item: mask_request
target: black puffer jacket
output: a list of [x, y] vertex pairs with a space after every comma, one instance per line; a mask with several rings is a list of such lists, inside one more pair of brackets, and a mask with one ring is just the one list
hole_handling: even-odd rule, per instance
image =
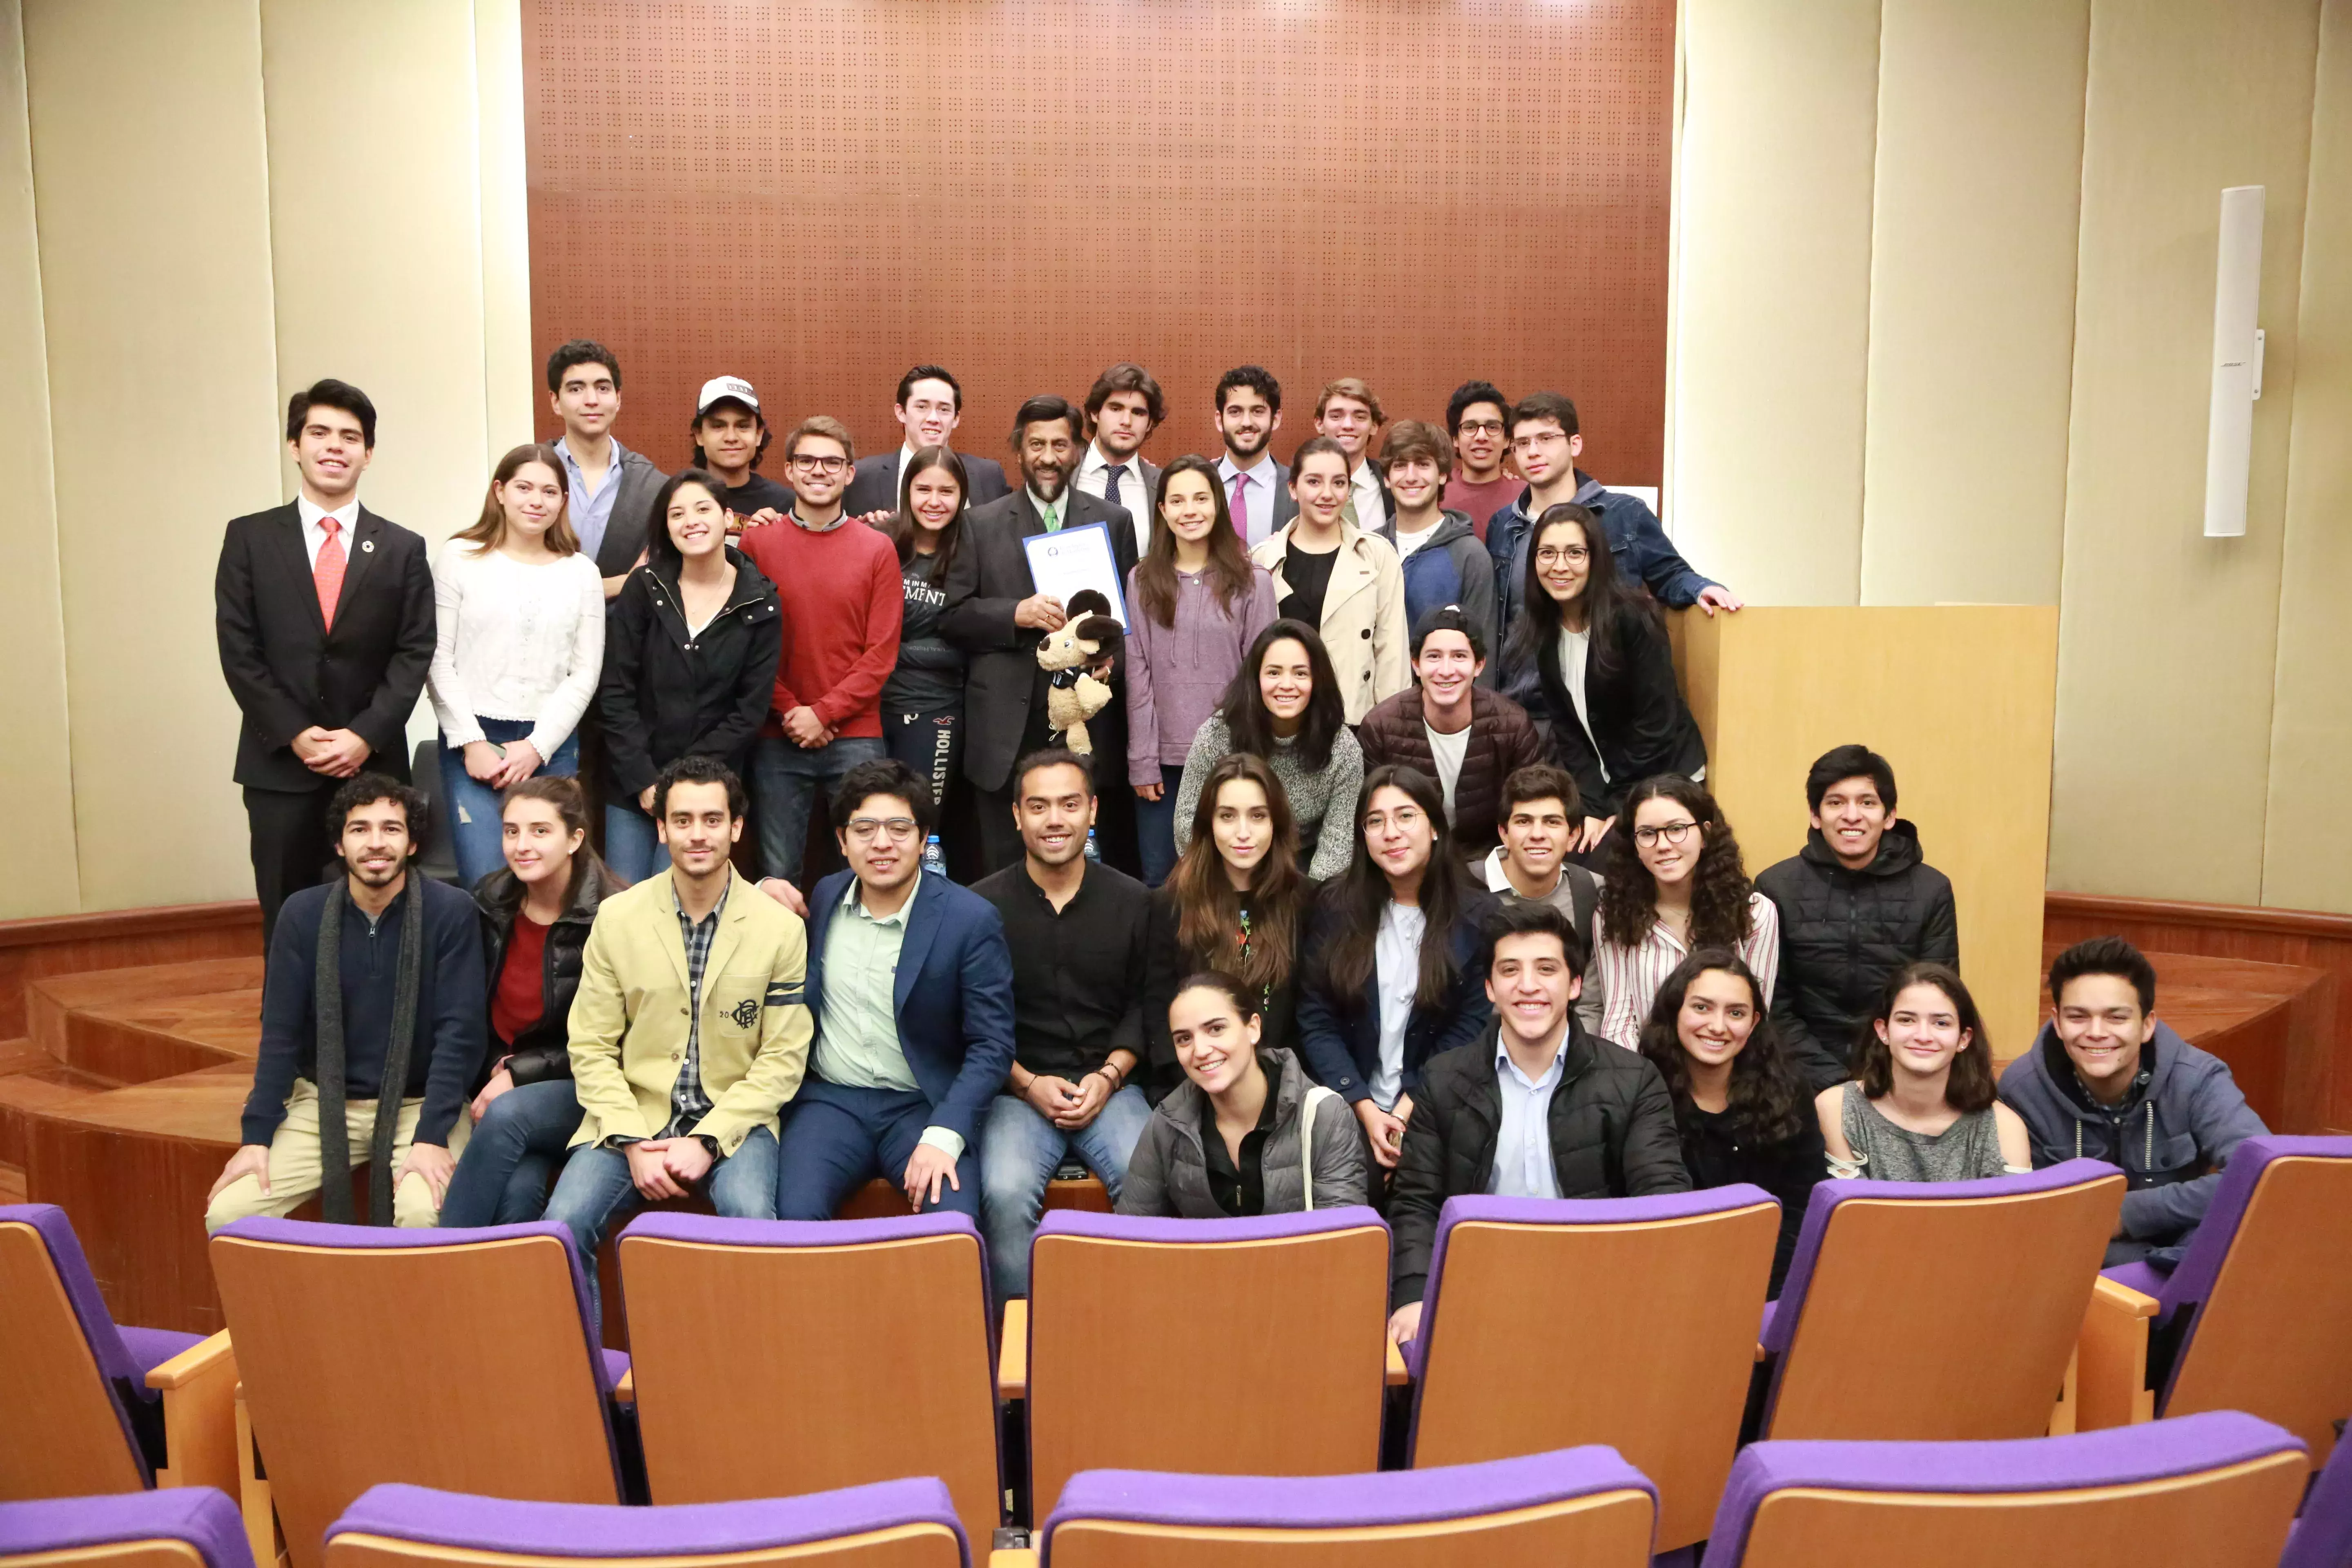
[[[578, 877], [569, 905], [548, 932], [544, 943], [541, 1016], [514, 1041], [493, 1045], [485, 1061], [484, 1081], [495, 1071], [499, 1056], [508, 1055], [507, 1068], [516, 1086], [571, 1077], [568, 1018], [581, 977], [585, 943], [600, 902], [623, 887], [599, 862], [592, 859], [585, 874]], [[510, 870], [502, 868], [485, 876], [475, 889], [475, 900], [481, 911], [488, 986], [484, 1003], [486, 1017], [495, 999], [509, 939], [522, 902], [524, 889]]]
[[[1563, 1199], [1642, 1196], [1690, 1190], [1671, 1094], [1656, 1067], [1640, 1054], [1591, 1036], [1571, 1021], [1572, 1037], [1549, 1106], [1548, 1124], [1557, 1184]], [[1501, 1098], [1496, 1074], [1498, 1026], [1491, 1021], [1475, 1042], [1433, 1057], [1424, 1067], [1396, 1170], [1388, 1214], [1392, 1232], [1392, 1308], [1423, 1300], [1441, 1211], [1447, 1196], [1487, 1193], [1499, 1134]]]
[[773, 587], [740, 550], [725, 547], [737, 576], [729, 601], [698, 636], [687, 627], [675, 562], [635, 569], [609, 608], [599, 703], [607, 739], [609, 784], [619, 800], [634, 802], [667, 763], [689, 753], [717, 756], [741, 775], [772, 702], [783, 632], [781, 606]]
[[1774, 902], [1780, 916], [1780, 962], [1771, 1014], [1791, 1060], [1817, 1091], [1846, 1080], [1855, 1032], [1874, 1010], [1887, 978], [1906, 963], [1927, 961], [1958, 966], [1955, 899], [1950, 881], [1924, 862], [1916, 827], [1899, 818], [1888, 826], [1871, 865], [1860, 871], [1846, 870], [1816, 829], [1799, 854], [1768, 868], [1756, 878], [1756, 889]]

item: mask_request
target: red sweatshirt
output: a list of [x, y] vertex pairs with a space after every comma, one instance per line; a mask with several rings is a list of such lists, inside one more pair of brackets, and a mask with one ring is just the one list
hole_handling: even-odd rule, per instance
[[895, 549], [879, 531], [847, 517], [824, 531], [813, 531], [789, 518], [774, 524], [745, 528], [739, 545], [774, 585], [783, 610], [784, 642], [774, 685], [774, 705], [764, 732], [781, 733], [781, 714], [805, 704], [838, 736], [878, 738], [882, 734], [878, 710], [879, 690], [897, 662], [903, 614], [903, 587]]

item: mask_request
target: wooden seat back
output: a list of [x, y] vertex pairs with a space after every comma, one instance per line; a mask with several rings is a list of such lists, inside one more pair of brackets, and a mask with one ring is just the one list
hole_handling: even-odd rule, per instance
[[2030, 1437], [2047, 1432], [2108, 1238], [2115, 1231], [2126, 1179], [2112, 1167], [2082, 1160], [2023, 1176], [1933, 1186], [1889, 1183], [1824, 1183], [1814, 1192], [1799, 1250], [1766, 1341], [1779, 1353], [1765, 1435], [1776, 1438], [1958, 1440]]
[[804, 1494], [918, 1474], [944, 1480], [970, 1540], [987, 1542], [1003, 1518], [990, 1330], [981, 1237], [968, 1218], [949, 1215], [816, 1224], [735, 1221], [677, 1214], [638, 1218], [622, 1236], [618, 1250], [630, 1306], [632, 1368], [651, 1499], [657, 1505]]
[[0, 1384], [7, 1409], [0, 1415], [0, 1502], [143, 1490], [151, 1479], [42, 1235], [27, 1221], [0, 1221]]
[[[1658, 1551], [1669, 1551], [1705, 1539], [1735, 1453], [1755, 1362], [1756, 1332], [1779, 1231], [1780, 1206], [1759, 1188], [1742, 1187], [1619, 1203], [1534, 1203], [1496, 1198], [1448, 1200], [1423, 1326], [1423, 1352], [1412, 1450], [1414, 1467], [1462, 1464], [1596, 1443], [1612, 1447], [1659, 1488]], [[1612, 1340], [1638, 1347], [1638, 1354], [1561, 1353], [1567, 1344], [1600, 1345]], [[1659, 1217], [1620, 1220], [1656, 1210]]]
[[1070, 1475], [1082, 1468], [1119, 1468], [1224, 1474], [1323, 1475], [1375, 1468], [1385, 1376], [1389, 1235], [1370, 1208], [1354, 1208], [1232, 1221], [1143, 1220], [1062, 1210], [1045, 1217], [1032, 1249], [1027, 1397], [1034, 1516], [1046, 1515]]
[[529, 1500], [617, 1503], [620, 1492], [600, 1361], [588, 1338], [568, 1232], [546, 1224], [476, 1232], [402, 1232], [250, 1219], [219, 1231], [209, 1244], [214, 1269], [237, 1354], [252, 1429], [295, 1568], [319, 1568], [325, 1529], [370, 1486], [393, 1481]]

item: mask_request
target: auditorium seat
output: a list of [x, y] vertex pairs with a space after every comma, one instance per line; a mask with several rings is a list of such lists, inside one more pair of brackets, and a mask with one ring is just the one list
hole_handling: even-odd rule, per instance
[[0, 1387], [8, 1393], [0, 1419], [0, 1501], [194, 1486], [236, 1488], [237, 1469], [234, 1401], [238, 1372], [226, 1333], [211, 1336], [118, 1326], [112, 1320], [65, 1212], [50, 1204], [0, 1205]]
[[835, 1563], [861, 1568], [969, 1568], [970, 1554], [945, 1486], [938, 1479], [915, 1478], [793, 1498], [652, 1507], [625, 1507], [508, 1500], [399, 1484], [376, 1485], [354, 1501], [328, 1531], [326, 1568], [545, 1568], [554, 1559], [572, 1568], [657, 1562], [662, 1568], [803, 1568]]
[[[1703, 1540], [1736, 1449], [1755, 1361], [1757, 1318], [1765, 1296], [1780, 1224], [1780, 1205], [1762, 1189], [1745, 1184], [1693, 1193], [1611, 1201], [1552, 1201], [1479, 1196], [1448, 1198], [1440, 1215], [1420, 1331], [1406, 1351], [1418, 1384], [1411, 1449], [1415, 1467], [1455, 1465], [1590, 1444], [1608, 1443], [1656, 1485], [1660, 1499], [1659, 1551]], [[1580, 1347], [1572, 1354], [1531, 1353], [1552, 1343]]]
[[629, 1302], [633, 1383], [653, 1502], [696, 1503], [814, 1491], [917, 1474], [944, 1479], [970, 1539], [988, 1542], [1002, 1518], [991, 1330], [982, 1240], [971, 1219], [950, 1212], [882, 1219], [808, 1224], [665, 1214], [638, 1216], [623, 1231], [618, 1248]]
[[[1353, 1206], [1310, 1213], [1223, 1220], [1171, 1220], [1062, 1211], [1045, 1215], [1033, 1243], [1024, 1358], [1008, 1350], [1005, 1361], [1024, 1363], [1034, 1520], [1050, 1512], [1066, 1480], [1079, 1469], [1108, 1467], [1282, 1476], [1342, 1474], [1376, 1468], [1387, 1362], [1388, 1227], [1370, 1207]], [[1022, 1313], [1007, 1313], [1007, 1339], [1022, 1335]]]
[[249, 1218], [215, 1233], [209, 1247], [223, 1306], [236, 1344], [253, 1438], [294, 1568], [318, 1568], [325, 1528], [368, 1487], [395, 1480], [550, 1501], [617, 1503], [622, 1496], [608, 1403], [612, 1363], [593, 1344], [590, 1307], [569, 1230], [549, 1221], [472, 1230], [412, 1230]]
[[2280, 1568], [2352, 1568], [2352, 1444], [2338, 1440], [2331, 1456], [2307, 1494], [2301, 1517], [2292, 1528], [2287, 1548], [2280, 1562]]
[[2325, 1464], [2336, 1440], [2332, 1424], [2352, 1409], [2352, 1138], [2266, 1135], [2241, 1142], [2222, 1174], [2209, 1210], [2180, 1261], [2168, 1277], [2143, 1264], [2111, 1269], [2102, 1281], [2083, 1328], [2080, 1377], [2081, 1424], [2085, 1429], [2214, 1409], [2241, 1409], [2278, 1423], [2308, 1444], [2314, 1466]]
[[1651, 1557], [1657, 1494], [1648, 1479], [1610, 1447], [1591, 1446], [1468, 1465], [1404, 1472], [1321, 1477], [1212, 1476], [1108, 1469], [1088, 1470], [1071, 1478], [1040, 1537], [1049, 1568], [1117, 1568], [1138, 1563], [1161, 1568], [1416, 1568], [1443, 1563], [1476, 1563], [1481, 1568], [1646, 1568]]
[[222, 1492], [210, 1487], [194, 1486], [163, 1490], [0, 1503], [0, 1568], [255, 1568], [236, 1507]]
[[1766, 1441], [1745, 1448], [1735, 1465], [1704, 1558], [1705, 1568], [1818, 1568], [1825, 1563], [1896, 1564], [1914, 1568], [2273, 1568], [2306, 1473], [2304, 1449], [2291, 1433], [2238, 1413], [2213, 1413], [2183, 1420], [2090, 1434], [1986, 1442]]
[[1946, 1184], [1832, 1180], [1814, 1187], [1781, 1296], [1767, 1312], [1760, 1343], [1773, 1365], [1761, 1435], [1778, 1438], [1961, 1440], [2028, 1437], [2048, 1432], [2107, 1241], [2114, 1232], [2126, 1181], [2120, 1170], [2098, 1162], [2078, 1159], [2030, 1173]]

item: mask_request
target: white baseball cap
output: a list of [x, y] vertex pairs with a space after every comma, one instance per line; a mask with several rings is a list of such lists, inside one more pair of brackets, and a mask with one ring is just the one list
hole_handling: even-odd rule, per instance
[[740, 376], [724, 375], [707, 381], [703, 385], [698, 395], [697, 415], [698, 420], [719, 401], [731, 399], [740, 402], [756, 413], [760, 410], [759, 401], [751, 384]]

